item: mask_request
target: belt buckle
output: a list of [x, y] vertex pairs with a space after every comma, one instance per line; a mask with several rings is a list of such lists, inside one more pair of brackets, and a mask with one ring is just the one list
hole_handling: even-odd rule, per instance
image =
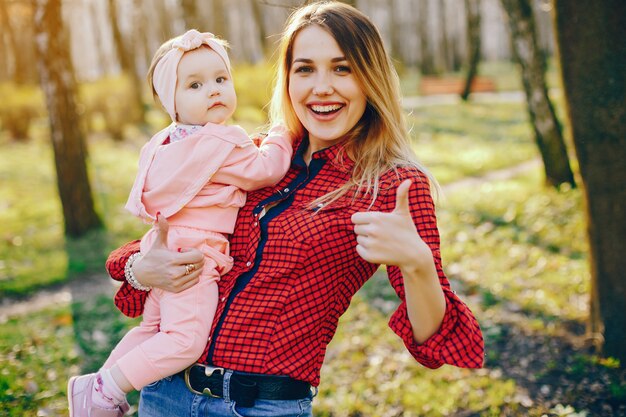
[[210, 388], [205, 387], [202, 392], [197, 391], [191, 386], [189, 377], [191, 368], [195, 366], [199, 366], [204, 368], [204, 372], [207, 377], [211, 377], [216, 371], [223, 376], [225, 371], [224, 368], [207, 365], [197, 363], [185, 369], [184, 378], [187, 388], [193, 393], [199, 395], [204, 395], [216, 398], [221, 398], [220, 396], [216, 395], [211, 392]]

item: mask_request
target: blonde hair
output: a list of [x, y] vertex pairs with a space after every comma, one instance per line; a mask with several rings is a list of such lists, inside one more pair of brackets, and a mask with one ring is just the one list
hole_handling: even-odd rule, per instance
[[[153, 97], [160, 105], [160, 101], [157, 93], [154, 87], [153, 81], [155, 68], [160, 61], [172, 48], [172, 44], [176, 41], [182, 38], [183, 35], [181, 35], [170, 39], [166, 41], [158, 48], [153, 57], [147, 74], [147, 80], [151, 89]], [[225, 48], [229, 46], [228, 42], [222, 39], [214, 38], [214, 40]]]
[[384, 47], [380, 34], [369, 18], [351, 6], [337, 2], [317, 2], [298, 9], [292, 14], [282, 35], [279, 53], [276, 82], [270, 107], [270, 117], [273, 122], [282, 121], [293, 132], [300, 136], [307, 134], [298, 118], [289, 97], [289, 75], [292, 65], [294, 40], [301, 30], [314, 24], [329, 32], [336, 41], [350, 65], [351, 69], [367, 98], [365, 113], [344, 140], [347, 155], [338, 154], [339, 163], [347, 156], [354, 160], [354, 168], [351, 180], [339, 188], [314, 201], [312, 205], [323, 203], [330, 204], [354, 188], [354, 196], [371, 194], [373, 204], [380, 192], [380, 178], [385, 172], [393, 171], [399, 179], [398, 166], [415, 167], [427, 176], [432, 183], [437, 184], [424, 167], [419, 164], [411, 147], [411, 141], [402, 109], [398, 75]]

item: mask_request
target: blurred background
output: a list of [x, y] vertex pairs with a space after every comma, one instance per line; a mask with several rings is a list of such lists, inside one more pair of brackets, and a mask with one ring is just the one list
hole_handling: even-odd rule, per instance
[[[623, 305], [626, 295], [623, 254], [626, 148], [624, 93], [626, 21], [622, 1], [606, 0], [589, 5], [563, 0], [346, 0], [370, 17], [378, 27], [401, 78], [403, 99], [416, 153], [441, 184], [437, 208], [445, 270], [453, 286], [474, 311], [484, 332], [487, 356], [484, 370], [466, 370], [449, 367], [429, 371], [416, 364], [387, 326], [388, 319], [398, 300], [386, 279], [384, 267], [357, 294], [328, 350], [319, 393], [314, 402], [315, 416], [626, 416], [626, 320]], [[277, 42], [288, 15], [304, 0], [0, 0], [0, 409], [1, 416], [66, 416], [65, 384], [70, 375], [96, 370], [125, 331], [137, 323], [118, 314], [110, 298], [116, 288], [103, 269], [109, 251], [143, 234], [148, 227], [123, 210], [135, 174], [140, 147], [170, 120], [154, 103], [145, 76], [153, 54], [162, 42], [191, 28], [212, 32], [229, 41], [239, 105], [232, 120], [252, 133], [265, 130], [272, 85]]]

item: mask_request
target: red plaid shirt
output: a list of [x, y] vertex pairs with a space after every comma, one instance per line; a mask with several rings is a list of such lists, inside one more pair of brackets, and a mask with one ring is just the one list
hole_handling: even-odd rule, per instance
[[[424, 366], [436, 369], [445, 363], [463, 367], [480, 367], [483, 363], [483, 339], [478, 323], [469, 309], [452, 290], [442, 268], [434, 207], [426, 177], [415, 169], [400, 169], [401, 179], [391, 172], [382, 177], [380, 194], [373, 206], [369, 209], [370, 199], [354, 200], [347, 196], [318, 212], [308, 208], [308, 202], [337, 188], [349, 180], [353, 163], [346, 157], [339, 163], [337, 157], [342, 149], [342, 143], [314, 153], [308, 168], [301, 157], [307, 143], [301, 143], [287, 174], [278, 185], [249, 193], [246, 205], [240, 210], [234, 233], [230, 238], [234, 267], [219, 281], [220, 299], [206, 350], [198, 361], [244, 372], [284, 375], [318, 385], [326, 348], [335, 333], [339, 317], [345, 312], [354, 294], [373, 274], [379, 266], [365, 261], [356, 253], [356, 239], [350, 217], [355, 212], [368, 210], [388, 212], [394, 210], [397, 185], [405, 178], [413, 178], [409, 199], [413, 218], [421, 237], [432, 249], [440, 281], [447, 303], [444, 319], [437, 333], [420, 345], [414, 341], [406, 307], [403, 279], [399, 268], [392, 266], [387, 268], [390, 281], [402, 302], [391, 318], [388, 326], [400, 337], [411, 354]], [[147, 293], [135, 290], [125, 282], [123, 268], [129, 256], [138, 251], [138, 240], [116, 250], [108, 257], [107, 268], [113, 278], [124, 282], [115, 297], [115, 304], [124, 314], [133, 317], [141, 314]], [[263, 206], [277, 204], [261, 216]]]

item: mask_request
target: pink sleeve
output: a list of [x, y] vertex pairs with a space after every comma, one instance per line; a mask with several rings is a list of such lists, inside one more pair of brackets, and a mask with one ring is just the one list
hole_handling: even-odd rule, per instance
[[274, 126], [258, 148], [251, 141], [249, 145], [235, 147], [219, 170], [212, 176], [211, 182], [234, 185], [246, 191], [254, 190], [275, 184], [285, 175], [290, 165], [293, 152], [292, 138], [289, 132], [283, 126]]

